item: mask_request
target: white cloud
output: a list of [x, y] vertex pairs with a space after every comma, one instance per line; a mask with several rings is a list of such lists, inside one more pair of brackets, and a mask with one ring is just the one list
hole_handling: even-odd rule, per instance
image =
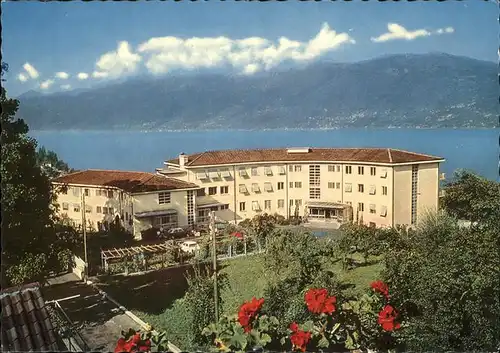
[[92, 73], [92, 77], [97, 78], [105, 78], [109, 76], [108, 72], [95, 71]]
[[61, 79], [63, 79], [64, 80], [69, 78], [69, 74], [65, 72], [58, 72], [55, 74], [56, 78]]
[[77, 78], [80, 80], [85, 80], [90, 76], [86, 73], [80, 72], [79, 74], [78, 72]]
[[412, 31], [407, 30], [407, 29], [400, 25], [395, 23], [389, 23], [387, 26], [388, 32], [381, 35], [377, 37], [372, 37], [371, 41], [378, 43], [379, 42], [383, 42], [400, 39], [405, 40], [413, 40], [420, 37], [427, 37], [433, 34], [438, 34], [453, 33], [454, 31], [453, 27], [441, 28], [431, 32], [425, 29], [419, 29]]
[[142, 59], [139, 54], [131, 52], [129, 43], [125, 41], [121, 41], [118, 45], [117, 51], [111, 51], [104, 54], [100, 57], [96, 63], [97, 70], [94, 73], [93, 77], [100, 78], [109, 76], [112, 77], [116, 77], [135, 72], [139, 63]]
[[28, 73], [29, 77], [33, 79], [37, 79], [39, 77], [39, 73], [32, 65], [27, 62], [23, 65], [24, 70]]
[[67, 84], [63, 84], [65, 85], [61, 85], [60, 88], [64, 90], [69, 90], [71, 87], [71, 85]]
[[25, 82], [29, 79], [28, 78], [25, 74], [21, 73], [19, 73], [17, 77], [19, 81], [24, 82]]
[[54, 82], [55, 81], [51, 79], [47, 79], [49, 80], [44, 81], [40, 84], [40, 88], [44, 90], [48, 89]]
[[325, 22], [317, 35], [307, 42], [301, 42], [282, 37], [276, 42], [258, 37], [252, 37], [241, 39], [232, 39], [225, 37], [206, 37], [202, 38], [196, 37], [185, 39], [170, 36], [166, 37], [155, 37], [139, 45], [138, 51], [146, 57], [145, 67], [153, 74], [162, 74], [177, 68], [186, 69], [207, 68], [223, 66], [230, 66], [245, 74], [251, 74], [263, 70], [268, 70], [286, 61], [301, 62], [315, 59], [346, 44], [352, 44], [356, 42], [346, 33], [338, 33], [331, 29]]

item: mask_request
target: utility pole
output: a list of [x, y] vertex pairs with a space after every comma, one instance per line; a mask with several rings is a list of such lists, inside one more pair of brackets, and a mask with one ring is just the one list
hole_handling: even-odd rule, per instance
[[214, 279], [214, 293], [215, 315], [215, 319], [217, 323], [219, 319], [219, 314], [218, 287], [217, 260], [216, 237], [216, 231], [215, 212], [211, 210], [210, 215], [210, 221], [209, 225], [210, 233], [212, 240], [213, 265]]
[[84, 267], [85, 274], [85, 278], [87, 281], [88, 277], [88, 265], [87, 246], [86, 225], [86, 215], [85, 194], [85, 188], [82, 188], [82, 225], [83, 231], [84, 251], [84, 255], [85, 269]]

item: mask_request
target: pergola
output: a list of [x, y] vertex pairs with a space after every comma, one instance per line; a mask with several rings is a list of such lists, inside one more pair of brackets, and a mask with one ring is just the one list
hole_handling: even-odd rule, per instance
[[161, 252], [166, 252], [172, 248], [172, 244], [166, 243], [162, 243], [158, 244], [142, 245], [138, 246], [123, 248], [116, 248], [104, 250], [101, 250], [101, 262], [106, 272], [108, 268], [108, 260], [117, 260], [122, 259], [129, 256], [144, 254], [153, 254]]

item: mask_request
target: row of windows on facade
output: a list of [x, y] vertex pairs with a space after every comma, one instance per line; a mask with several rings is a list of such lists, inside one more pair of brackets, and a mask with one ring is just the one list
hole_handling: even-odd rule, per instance
[[[95, 196], [101, 196], [109, 198], [113, 198], [114, 196], [114, 192], [113, 190], [103, 189], [96, 189], [95, 192]], [[79, 197], [81, 196], [80, 192], [80, 188], [76, 187], [71, 188], [73, 196]], [[87, 188], [84, 189], [84, 194], [87, 198], [91, 196], [91, 190]], [[64, 189], [59, 193], [63, 194], [67, 194], [68, 189]]]
[[[302, 207], [302, 199], [289, 199], [289, 207]], [[252, 211], [261, 211], [262, 209], [260, 205], [259, 201], [252, 201]], [[264, 200], [264, 210], [271, 210], [272, 206], [272, 200]], [[369, 214], [376, 214], [376, 208], [377, 210], [376, 204], [369, 204]], [[380, 206], [380, 216], [385, 217], [387, 214], [387, 206]], [[239, 208], [240, 212], [246, 211], [246, 202], [239, 202]], [[284, 208], [285, 200], [281, 199], [277, 201], [277, 208]], [[358, 203], [357, 211], [361, 212], [365, 212], [364, 203]], [[351, 205], [352, 203], [347, 200], [346, 204]]]
[[[113, 207], [97, 206], [96, 205], [95, 212], [95, 213], [107, 215], [114, 215], [115, 211]], [[81, 205], [79, 204], [74, 204], [72, 205], [74, 213], [75, 212], [81, 212]], [[85, 205], [85, 212], [88, 213], [92, 213], [93, 211], [93, 207], [89, 205]], [[67, 203], [62, 203], [62, 210], [67, 211], [69, 210], [69, 204]], [[127, 220], [129, 219], [129, 215], [127, 211], [124, 217], [126, 221]]]
[[[230, 171], [227, 167], [219, 170], [216, 169], [200, 171], [196, 173], [197, 179], [201, 180], [212, 179], [229, 178], [232, 176]], [[302, 165], [288, 165], [288, 172], [302, 172]], [[341, 165], [328, 165], [328, 172], [341, 172]], [[264, 169], [264, 175], [269, 176], [274, 176], [273, 167], [267, 166]], [[238, 171], [240, 177], [248, 177], [247, 168], [239, 168]], [[251, 167], [251, 176], [259, 176], [259, 167]], [[278, 166], [278, 175], [286, 175], [286, 168], [283, 166]], [[370, 176], [377, 176], [377, 167], [370, 167]], [[358, 166], [358, 175], [364, 175], [365, 167], [363, 166]], [[352, 166], [345, 166], [345, 174], [352, 174]], [[387, 176], [387, 169], [383, 169], [381, 175], [382, 179]], [[318, 172], [320, 165], [313, 165], [309, 167], [317, 167]]]
[[[328, 182], [328, 189], [340, 189], [342, 184], [338, 182]], [[239, 184], [239, 192], [243, 194], [248, 194], [249, 192], [245, 184]], [[261, 192], [259, 184], [253, 183], [251, 188], [252, 192], [257, 193]], [[290, 188], [302, 188], [302, 182], [290, 182]], [[272, 192], [273, 188], [271, 183], [264, 183], [264, 190], [267, 192]], [[352, 193], [352, 183], [345, 183], [345, 193]], [[369, 185], [369, 195], [376, 195], [376, 185]], [[358, 184], [358, 193], [364, 193], [365, 188], [365, 184]], [[209, 189], [209, 195], [215, 195], [217, 192], [217, 186]], [[277, 182], [277, 190], [284, 190], [284, 182]], [[382, 186], [381, 189], [382, 195], [387, 195], [388, 191], [387, 186]], [[228, 187], [224, 187], [224, 193], [228, 193]], [[320, 188], [312, 188], [310, 189], [319, 192]], [[201, 196], [205, 195], [203, 191]], [[223, 194], [222, 190], [221, 186], [221, 194]]]

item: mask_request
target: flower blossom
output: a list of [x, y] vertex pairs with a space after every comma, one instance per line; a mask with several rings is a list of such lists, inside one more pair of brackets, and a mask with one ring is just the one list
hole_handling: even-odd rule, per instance
[[329, 296], [327, 290], [323, 288], [324, 289], [309, 289], [305, 294], [304, 298], [308, 308], [310, 312], [317, 314], [322, 314], [320, 313], [328, 314], [332, 314], [336, 309], [336, 296]]
[[291, 342], [293, 346], [293, 349], [297, 349], [303, 352], [305, 352], [306, 346], [309, 341], [310, 341], [311, 337], [311, 333], [306, 331], [299, 330], [299, 325], [298, 327], [297, 323], [293, 322], [290, 326], [290, 330], [292, 330], [292, 334], [290, 337]]
[[252, 328], [251, 325], [253, 321], [262, 307], [264, 300], [263, 298], [257, 300], [254, 296], [251, 301], [245, 302], [240, 308], [238, 315], [238, 321], [243, 328], [244, 328], [245, 332], [249, 332]]
[[381, 312], [380, 311], [378, 319], [378, 323], [381, 325], [383, 330], [387, 331], [391, 331], [396, 330], [400, 328], [400, 323], [396, 322], [395, 321], [398, 315], [398, 312], [390, 305], [385, 305]]
[[151, 342], [149, 339], [142, 341], [140, 333], [135, 333], [128, 341], [121, 337], [118, 341], [114, 351], [116, 353], [129, 352], [127, 353], [144, 352], [149, 352], [151, 349]]
[[386, 297], [386, 299], [389, 299], [389, 289], [387, 285], [387, 284], [380, 280], [378, 280], [371, 283], [370, 286], [375, 292], [379, 292], [380, 293]]

